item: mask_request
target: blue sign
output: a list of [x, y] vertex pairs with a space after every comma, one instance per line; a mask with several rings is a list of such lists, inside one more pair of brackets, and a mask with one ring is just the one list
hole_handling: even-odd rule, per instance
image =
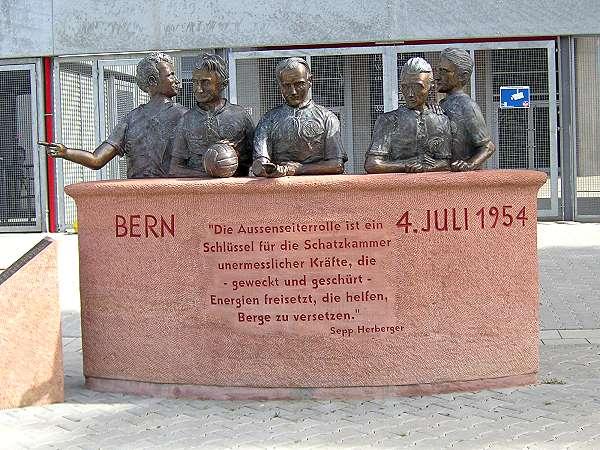
[[502, 86], [500, 89], [500, 108], [530, 108], [530, 86]]

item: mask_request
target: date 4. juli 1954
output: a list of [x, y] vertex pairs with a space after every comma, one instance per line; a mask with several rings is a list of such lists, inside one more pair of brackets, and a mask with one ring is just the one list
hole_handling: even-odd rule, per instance
[[526, 207], [515, 207], [511, 205], [484, 207], [477, 210], [472, 210], [468, 208], [447, 208], [419, 211], [404, 211], [395, 226], [406, 233], [466, 231], [472, 229], [492, 229], [500, 227], [524, 227], [528, 219]]

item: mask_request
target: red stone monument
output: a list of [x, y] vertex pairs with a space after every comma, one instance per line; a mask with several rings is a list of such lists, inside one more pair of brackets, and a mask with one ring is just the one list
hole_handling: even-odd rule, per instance
[[535, 383], [538, 369], [538, 285], [536, 243], [536, 192], [546, 179], [543, 173], [528, 171], [479, 171], [462, 173], [314, 176], [273, 179], [155, 179], [81, 183], [66, 188], [78, 205], [84, 374], [91, 389], [179, 397], [226, 399], [325, 398], [423, 394], [511, 386]]
[[52, 403], [64, 401], [64, 379], [60, 312], [56, 263], [56, 243], [48, 238], [41, 241], [0, 275], [0, 409]]

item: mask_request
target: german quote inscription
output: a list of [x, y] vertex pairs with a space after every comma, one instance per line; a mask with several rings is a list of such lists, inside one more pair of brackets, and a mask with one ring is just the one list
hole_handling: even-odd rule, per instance
[[209, 238], [202, 243], [201, 252], [215, 276], [212, 288], [205, 301], [208, 307], [221, 309], [225, 318], [249, 329], [259, 331], [283, 331], [301, 334], [328, 334], [341, 337], [373, 333], [397, 334], [403, 329], [395, 317], [393, 295], [389, 290], [383, 263], [390, 255], [392, 237], [381, 222], [341, 221], [323, 221], [312, 223], [283, 222], [279, 223], [231, 223], [225, 224], [209, 223]]

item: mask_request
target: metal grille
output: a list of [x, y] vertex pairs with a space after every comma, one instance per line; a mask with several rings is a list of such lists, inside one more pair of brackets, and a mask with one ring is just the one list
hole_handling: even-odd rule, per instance
[[33, 134], [34, 130], [32, 104], [31, 70], [9, 70], [0, 67], [0, 212], [0, 229], [10, 231], [19, 229], [32, 230], [39, 228], [38, 211], [36, 195], [36, 183], [38, 182], [36, 174], [37, 142], [34, 147]]
[[175, 70], [177, 77], [181, 80], [182, 86], [180, 91], [175, 101], [189, 108], [192, 108], [195, 102], [193, 94], [192, 81], [192, 73], [196, 63], [197, 57], [193, 56], [175, 57]]
[[255, 125], [266, 112], [279, 105], [283, 102], [275, 76], [275, 69], [278, 63], [285, 59], [285, 57], [265, 57], [240, 60], [236, 61], [237, 99], [237, 103], [245, 108], [251, 116]]
[[[549, 80], [555, 75], [550, 72], [548, 65], [548, 48], [511, 48], [494, 50], [478, 50], [474, 51], [476, 88], [475, 97], [481, 108], [494, 140], [497, 145], [497, 152], [487, 165], [492, 168], [513, 169], [529, 169], [543, 171], [550, 175], [551, 169], [551, 137], [549, 103]], [[531, 90], [531, 108], [521, 109], [500, 109], [500, 86], [529, 86]], [[538, 191], [538, 208], [542, 211], [551, 209], [552, 185], [550, 180]]]
[[497, 114], [498, 138], [498, 150], [499, 167], [503, 169], [512, 169], [527, 168], [528, 164], [528, 110], [506, 109], [498, 109]]
[[[346, 173], [364, 173], [364, 156], [370, 143], [372, 129], [376, 119], [383, 111], [382, 54], [335, 55], [322, 55], [310, 56], [309, 62], [313, 76], [312, 96], [315, 102], [327, 107], [340, 119], [342, 138], [349, 158], [346, 168]], [[283, 103], [275, 73], [275, 66], [286, 57], [257, 57], [236, 60], [237, 102], [248, 110], [255, 123], [269, 110]]]
[[[60, 141], [69, 148], [93, 151], [96, 146], [97, 138], [97, 130], [94, 113], [95, 108], [93, 90], [93, 61], [81, 61], [79, 62], [65, 62], [59, 64], [60, 92]], [[56, 160], [62, 163], [62, 173], [64, 185], [80, 182], [96, 180], [98, 176], [93, 170], [66, 160]], [[74, 201], [63, 193], [64, 211], [64, 222], [71, 227], [76, 219], [76, 209]]]
[[[543, 48], [521, 49], [508, 49], [476, 51], [476, 59], [480, 65], [475, 67], [481, 74], [477, 79], [485, 82], [477, 87], [477, 99], [484, 97], [493, 102], [493, 109], [485, 108], [488, 113], [496, 114], [486, 118], [498, 132], [498, 167], [544, 170], [548, 171], [550, 166], [549, 141], [549, 121], [542, 118], [548, 118], [549, 78], [547, 50]], [[524, 109], [504, 110], [500, 108], [500, 99], [499, 94], [501, 86], [531, 86], [531, 107]]]
[[382, 56], [377, 54], [369, 55], [349, 55], [313, 56], [311, 60], [314, 81], [313, 86], [313, 97], [316, 103], [326, 106], [336, 114], [340, 120], [341, 130], [345, 148], [348, 154], [348, 161], [345, 168], [347, 173], [364, 173], [364, 164], [365, 154], [369, 146], [373, 127], [376, 119], [383, 111], [382, 68]]
[[576, 150], [576, 213], [579, 218], [591, 217], [600, 218], [600, 153], [598, 149], [600, 141], [600, 36], [584, 37], [575, 39], [575, 72]]

